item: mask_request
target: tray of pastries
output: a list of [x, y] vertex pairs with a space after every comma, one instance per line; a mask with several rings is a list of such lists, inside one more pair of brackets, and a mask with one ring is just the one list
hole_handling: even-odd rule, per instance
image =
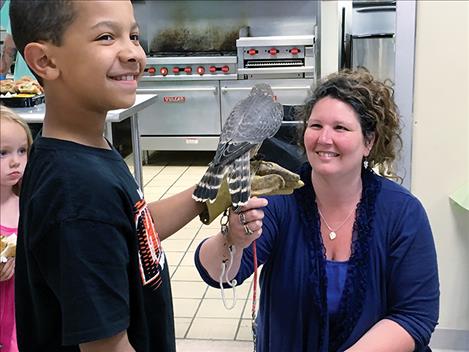
[[43, 103], [44, 99], [43, 88], [36, 80], [28, 76], [25, 76], [16, 81], [11, 79], [0, 80], [0, 103], [9, 107], [31, 107]]

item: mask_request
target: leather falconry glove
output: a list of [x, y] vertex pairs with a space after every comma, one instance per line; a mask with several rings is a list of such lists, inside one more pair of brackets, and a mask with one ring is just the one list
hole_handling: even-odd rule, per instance
[[[299, 175], [288, 170], [273, 162], [259, 160], [255, 160], [250, 162], [251, 179], [252, 177], [251, 188], [251, 196], [284, 195], [291, 194], [294, 190], [303, 186], [304, 184], [300, 179]], [[200, 215], [200, 219], [206, 226], [215, 220], [226, 209], [231, 206], [231, 198], [228, 187], [226, 176], [221, 185], [214, 202], [205, 201], [206, 209]]]

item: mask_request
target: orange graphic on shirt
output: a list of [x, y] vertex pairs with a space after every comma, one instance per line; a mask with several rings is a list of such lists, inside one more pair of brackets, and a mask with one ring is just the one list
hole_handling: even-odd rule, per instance
[[154, 288], [158, 288], [161, 283], [161, 274], [160, 274], [164, 267], [164, 254], [161, 247], [161, 243], [152, 218], [144, 198], [136, 204], [136, 209], [135, 218], [137, 234], [140, 270], [142, 281], [144, 285], [151, 284]]

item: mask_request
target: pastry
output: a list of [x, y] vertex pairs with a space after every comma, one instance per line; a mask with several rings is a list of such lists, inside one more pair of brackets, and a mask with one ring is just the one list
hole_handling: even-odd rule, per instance
[[42, 92], [42, 87], [35, 81], [24, 81], [20, 83], [16, 82], [16, 88], [19, 93], [39, 94], [43, 93]]
[[0, 257], [1, 259], [10, 257], [14, 257], [16, 254], [16, 246], [17, 236], [14, 234], [7, 236], [0, 236]]
[[18, 84], [27, 82], [31, 82], [35, 80], [32, 77], [28, 76], [22, 76], [20, 79], [16, 80], [17, 85]]
[[16, 93], [16, 85], [14, 81], [12, 80], [0, 80], [0, 93], [3, 94], [9, 93], [12, 94]]

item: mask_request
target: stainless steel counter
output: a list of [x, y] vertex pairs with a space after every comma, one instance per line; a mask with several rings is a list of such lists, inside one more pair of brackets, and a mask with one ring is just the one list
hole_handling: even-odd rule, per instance
[[[134, 177], [143, 192], [142, 164], [139, 127], [138, 120], [138, 113], [145, 108], [155, 103], [158, 94], [137, 94], [135, 104], [129, 108], [109, 111], [106, 117], [106, 125], [105, 134], [107, 139], [112, 142], [111, 124], [130, 118], [131, 128], [131, 134], [134, 168]], [[28, 123], [43, 123], [45, 112], [45, 104], [41, 104], [30, 108], [13, 108], [12, 110], [14, 111]]]

